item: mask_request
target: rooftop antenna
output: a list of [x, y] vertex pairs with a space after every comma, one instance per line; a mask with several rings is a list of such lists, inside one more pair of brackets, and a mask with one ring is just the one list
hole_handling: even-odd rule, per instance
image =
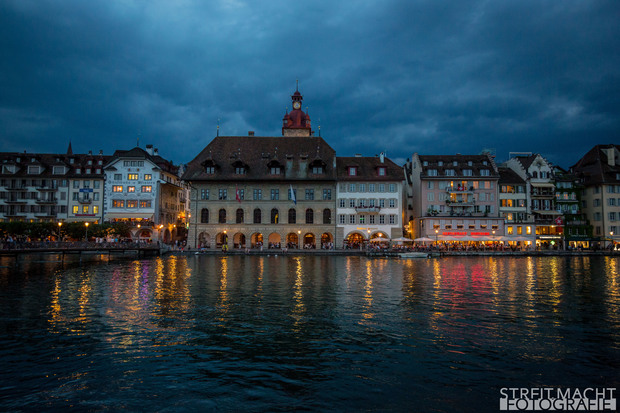
[[219, 119], [218, 117], [217, 124], [216, 136], [219, 137], [219, 132], [220, 124], [219, 126], [220, 121], [220, 117]]
[[318, 127], [319, 137], [321, 137], [321, 128], [320, 124], [321, 120], [322, 119], [318, 118], [318, 123], [319, 123]]
[[298, 92], [298, 84], [299, 80], [297, 78], [296, 80], [296, 92]]

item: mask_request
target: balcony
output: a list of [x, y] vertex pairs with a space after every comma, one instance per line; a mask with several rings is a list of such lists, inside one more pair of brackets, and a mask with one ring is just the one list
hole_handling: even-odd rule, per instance
[[10, 190], [26, 190], [27, 188], [26, 186], [22, 185], [11, 184], [7, 184], [6, 186], [5, 184], [5, 189]]
[[35, 188], [39, 191], [56, 191], [58, 188], [54, 186], [39, 186]]
[[19, 204], [26, 204], [27, 202], [28, 201], [24, 199], [10, 198], [5, 200], [5, 203], [10, 204], [16, 205]]
[[57, 199], [53, 198], [51, 199], [39, 199], [35, 200], [35, 203], [40, 205], [51, 204], [55, 204], [57, 203]]
[[476, 200], [473, 199], [469, 200], [446, 200], [446, 205], [452, 208], [453, 207], [466, 207], [475, 206], [475, 201]]
[[86, 199], [82, 198], [78, 199], [78, 201], [80, 204], [90, 204], [92, 203], [92, 199]]
[[355, 209], [357, 213], [379, 213], [381, 209], [380, 207], [373, 206], [375, 207], [367, 206], [356, 206]]
[[464, 187], [460, 186], [462, 187], [450, 187], [446, 188], [446, 192], [451, 194], [456, 193], [474, 193], [475, 190], [473, 186], [468, 187]]
[[548, 198], [555, 198], [555, 194], [554, 191], [548, 190], [532, 190], [531, 195], [533, 196], [531, 197]]

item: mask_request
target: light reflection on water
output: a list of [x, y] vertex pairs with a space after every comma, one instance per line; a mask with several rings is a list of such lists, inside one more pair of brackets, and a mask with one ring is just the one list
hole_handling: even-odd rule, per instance
[[177, 410], [373, 410], [496, 411], [500, 387], [549, 386], [577, 387], [616, 386], [620, 355], [620, 279], [618, 259], [606, 257], [491, 258], [477, 257], [412, 260], [369, 259], [358, 257], [258, 257], [172, 256], [163, 258], [84, 265], [63, 264], [53, 260], [25, 261], [16, 267], [3, 261], [0, 276], [0, 405], [4, 409], [58, 409], [75, 405], [82, 409]]

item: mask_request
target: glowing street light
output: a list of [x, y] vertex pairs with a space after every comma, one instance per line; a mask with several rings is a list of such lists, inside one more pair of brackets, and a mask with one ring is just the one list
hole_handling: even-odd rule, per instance
[[58, 239], [60, 242], [61, 238], [61, 230], [62, 222], [58, 222]]
[[301, 232], [300, 230], [296, 231], [298, 232], [298, 249], [301, 249]]
[[86, 242], [88, 242], [88, 230], [89, 222], [85, 222], [86, 234]]
[[438, 244], [438, 231], [439, 230], [435, 229], [436, 239], [436, 248]]

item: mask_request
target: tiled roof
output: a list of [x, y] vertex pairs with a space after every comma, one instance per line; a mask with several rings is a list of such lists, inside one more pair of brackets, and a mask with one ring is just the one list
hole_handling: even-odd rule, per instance
[[[335, 151], [320, 137], [269, 137], [247, 136], [220, 136], [213, 139], [196, 158], [189, 162], [182, 179], [188, 181], [239, 180], [336, 180], [336, 174], [334, 166]], [[311, 168], [315, 165], [323, 166], [324, 174], [313, 174]], [[283, 172], [279, 175], [271, 175], [271, 166], [279, 166]], [[247, 172], [243, 175], [235, 174], [236, 167], [243, 166]], [[205, 166], [215, 166], [215, 174], [207, 174]]]
[[[161, 168], [163, 170], [175, 174], [178, 172], [178, 166], [173, 165], [171, 161], [169, 161], [158, 155], [151, 155], [146, 151], [139, 147], [134, 147], [133, 149], [127, 150], [116, 150], [112, 156], [109, 161], [110, 164], [120, 158], [141, 159], [147, 159]], [[108, 166], [106, 164], [106, 169]]]
[[499, 184], [525, 184], [525, 180], [521, 178], [518, 174], [511, 169], [506, 167], [498, 167], [499, 175], [500, 176], [499, 180]]
[[[338, 180], [347, 181], [358, 181], [362, 180], [383, 181], [400, 181], [405, 179], [403, 169], [385, 156], [383, 164], [379, 157], [337, 157], [337, 172]], [[349, 176], [348, 167], [357, 167], [356, 176]], [[385, 167], [385, 176], [378, 175], [378, 167]]]
[[[49, 154], [6, 152], [0, 154], [0, 165], [15, 165], [16, 169], [16, 173], [3, 173], [0, 169], [0, 175], [6, 178], [14, 177], [25, 178], [70, 178], [74, 177], [83, 178], [96, 177], [101, 178], [103, 175], [103, 167], [111, 157], [100, 154]], [[39, 165], [42, 169], [40, 174], [28, 174], [28, 166], [34, 166]], [[65, 166], [67, 170], [66, 174], [53, 174], [53, 166]], [[95, 172], [98, 168], [102, 171], [98, 174]], [[85, 173], [88, 169], [92, 170], [90, 174]], [[81, 171], [77, 175], [77, 169]], [[97, 164], [101, 161], [102, 165]], [[90, 165], [87, 163], [91, 161]]]
[[614, 166], [609, 165], [607, 150], [614, 149], [617, 154], [620, 150], [620, 145], [607, 144], [609, 145], [596, 145], [589, 151], [573, 166], [570, 169], [582, 179], [583, 184], [587, 186], [601, 184], [613, 184], [620, 183], [618, 176], [620, 173], [620, 164], [617, 159], [614, 159]]
[[[483, 176], [486, 178], [499, 178], [499, 174], [495, 163], [491, 157], [487, 155], [460, 155], [418, 155], [420, 160], [423, 174], [427, 174], [429, 170], [438, 170], [437, 177], [458, 178], [468, 178], [481, 176], [480, 170], [489, 170], [489, 176]], [[445, 170], [455, 170], [455, 176], [445, 176]], [[463, 170], [472, 170], [472, 176], [463, 176]], [[427, 165], [423, 164], [427, 161]]]

